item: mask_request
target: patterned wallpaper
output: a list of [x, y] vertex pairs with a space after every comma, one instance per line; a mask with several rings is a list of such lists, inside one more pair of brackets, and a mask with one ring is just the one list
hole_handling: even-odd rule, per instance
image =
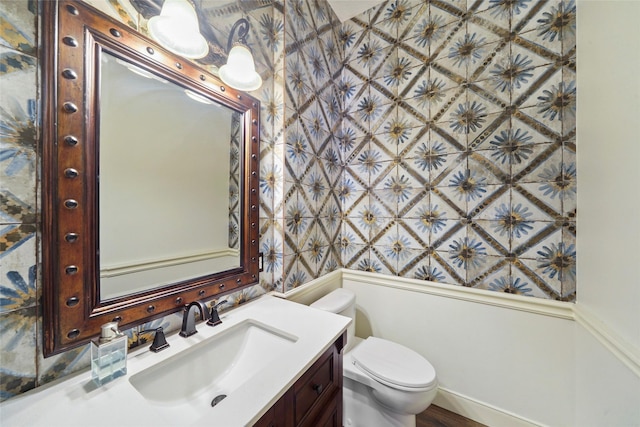
[[[4, 2], [0, 4], [0, 217], [0, 358], [0, 400], [36, 387], [35, 367], [37, 355], [36, 348], [39, 294], [36, 263], [37, 257], [37, 243], [38, 211], [36, 170], [37, 166], [39, 123], [37, 37], [36, 25], [37, 3], [26, 2]], [[48, 375], [51, 365], [43, 366], [41, 371], [44, 378]]]
[[287, 290], [340, 264], [348, 268], [537, 297], [571, 301], [575, 299], [576, 171], [575, 3], [571, 1], [493, 0], [389, 0], [341, 25], [328, 25], [323, 2], [286, 1], [285, 194], [284, 285]]
[[[261, 247], [266, 259], [259, 285], [229, 296], [231, 307], [270, 290], [288, 291], [341, 266], [348, 268], [530, 296], [571, 301], [575, 299], [576, 172], [575, 151], [575, 5], [573, 1], [501, 0], [389, 0], [345, 23], [340, 23], [324, 0], [230, 2], [202, 0], [200, 13], [211, 28], [205, 34], [214, 52], [202, 64], [215, 69], [217, 46], [224, 45], [233, 22], [244, 15], [252, 24], [249, 41], [265, 84], [252, 94], [261, 100]], [[39, 191], [38, 179], [40, 118], [37, 1], [0, 2], [0, 324], [0, 401], [88, 366], [87, 347], [44, 359], [41, 354], [40, 281], [38, 265]], [[133, 6], [137, 0], [84, 0], [140, 31], [146, 31], [146, 20]], [[172, 315], [128, 331], [131, 347], [147, 342], [153, 337], [140, 331], [162, 326], [169, 331], [179, 328], [180, 316]]]
[[229, 171], [229, 215], [228, 220], [229, 224], [228, 239], [228, 248], [240, 249], [240, 168], [240, 142], [242, 138], [241, 114], [234, 113], [231, 118], [230, 160]]

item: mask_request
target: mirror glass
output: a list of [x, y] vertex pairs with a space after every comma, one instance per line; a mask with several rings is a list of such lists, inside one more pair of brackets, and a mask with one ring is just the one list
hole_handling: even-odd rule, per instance
[[43, 332], [45, 357], [82, 345], [99, 335], [103, 324], [117, 320], [122, 330], [177, 312], [195, 300], [206, 302], [259, 283], [259, 168], [260, 102], [248, 94], [226, 86], [216, 77], [197, 64], [177, 56], [127, 26], [99, 12], [82, 0], [61, 0], [43, 3], [43, 141], [42, 148]]
[[99, 200], [100, 300], [106, 300], [144, 291], [191, 278], [240, 267], [238, 232], [239, 208], [239, 164], [242, 115], [218, 103], [133, 64], [103, 51], [101, 57], [99, 141]]

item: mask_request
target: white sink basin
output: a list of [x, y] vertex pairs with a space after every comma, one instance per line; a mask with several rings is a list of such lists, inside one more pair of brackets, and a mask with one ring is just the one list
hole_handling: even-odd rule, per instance
[[[210, 327], [201, 322], [197, 325], [198, 333], [187, 338], [172, 334], [166, 335], [170, 348], [159, 353], [152, 353], [146, 345], [129, 353], [127, 364], [128, 374], [97, 388], [88, 370], [48, 384], [4, 402], [0, 403], [0, 426], [5, 427], [48, 427], [52, 426], [87, 427], [137, 426], [142, 427], [248, 426], [253, 425], [279, 398], [346, 329], [351, 319], [265, 294], [222, 315], [223, 325]], [[225, 398], [212, 407], [214, 397], [227, 394]]]
[[[212, 401], [216, 400], [216, 404], [250, 379], [257, 373], [278, 361], [282, 362], [283, 357], [299, 338], [291, 334], [252, 319], [247, 319], [218, 334], [211, 337], [159, 363], [131, 376], [129, 380], [135, 389], [149, 402], [164, 405], [187, 405], [204, 408], [213, 406]], [[201, 324], [200, 328], [207, 327]]]

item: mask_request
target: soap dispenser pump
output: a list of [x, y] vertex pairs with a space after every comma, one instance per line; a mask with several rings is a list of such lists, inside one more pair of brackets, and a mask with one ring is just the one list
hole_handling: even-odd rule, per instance
[[126, 374], [127, 370], [126, 364], [128, 345], [128, 340], [126, 335], [119, 331], [117, 322], [110, 322], [101, 326], [101, 335], [99, 339], [91, 341], [91, 375], [94, 382], [100, 386], [114, 379]]

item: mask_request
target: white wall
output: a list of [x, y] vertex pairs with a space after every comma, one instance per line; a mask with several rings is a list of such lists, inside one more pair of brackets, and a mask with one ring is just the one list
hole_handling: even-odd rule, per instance
[[578, 168], [578, 301], [612, 327], [625, 339], [640, 348], [640, 187], [640, 77], [640, 1], [603, 1], [581, 0], [578, 5], [578, 61], [577, 65], [578, 91], [577, 146]]
[[356, 292], [357, 306], [357, 335], [363, 337], [374, 335], [398, 342], [419, 352], [433, 364], [438, 375], [440, 388], [435, 404], [492, 427], [558, 426], [593, 427], [640, 427], [640, 360], [632, 348], [593, 314], [575, 304], [531, 298], [343, 269], [324, 276], [281, 296], [305, 304], [309, 304], [339, 286]]
[[[578, 173], [578, 261], [577, 265], [578, 279], [577, 308], [592, 314], [596, 324], [606, 331], [603, 342], [599, 341], [580, 324], [576, 325], [576, 426], [640, 426], [640, 380], [638, 370], [640, 355], [640, 196], [640, 140], [638, 133], [640, 112], [640, 1], [605, 1], [582, 0], [578, 2], [577, 79], [578, 96], [577, 141]], [[630, 363], [624, 364], [605, 348], [606, 338], [614, 335], [617, 343]]]
[[589, 331], [580, 324], [576, 324], [576, 383], [575, 387], [576, 399], [576, 415], [575, 426], [584, 427], [640, 427], [640, 377], [613, 355], [610, 349], [605, 346]]
[[435, 403], [493, 427], [534, 424], [554, 426], [572, 426], [574, 415], [573, 385], [574, 381], [574, 325], [571, 312], [571, 304], [527, 298], [530, 308], [518, 304], [519, 297], [492, 292], [426, 283], [411, 279], [403, 279], [357, 272], [345, 271], [343, 275], [343, 287], [355, 291], [358, 311], [357, 335], [364, 337], [372, 335], [396, 341], [420, 353], [430, 361], [436, 370], [444, 399]]

